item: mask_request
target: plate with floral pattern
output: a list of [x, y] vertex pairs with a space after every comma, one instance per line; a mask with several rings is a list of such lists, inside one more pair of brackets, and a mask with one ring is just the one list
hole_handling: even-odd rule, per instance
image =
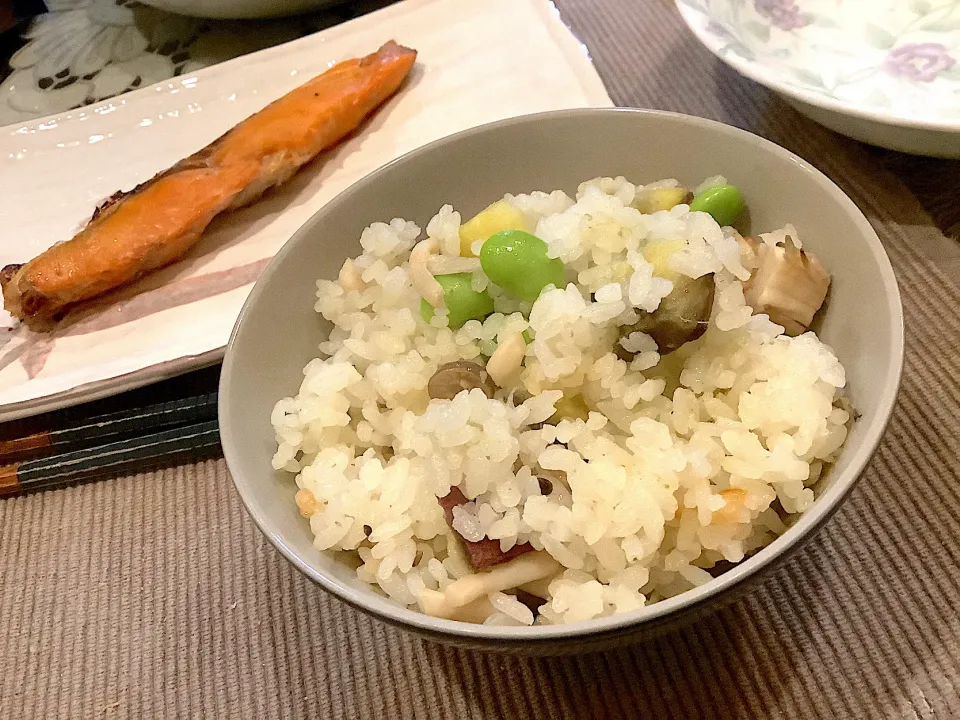
[[801, 112], [837, 131], [872, 144], [909, 152], [946, 157], [960, 157], [960, 0], [731, 0], [676, 0], [685, 22], [708, 49], [742, 74], [778, 92]]

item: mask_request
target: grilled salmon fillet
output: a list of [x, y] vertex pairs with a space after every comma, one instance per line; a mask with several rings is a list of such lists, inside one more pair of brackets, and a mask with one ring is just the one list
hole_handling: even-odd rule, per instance
[[367, 57], [344, 61], [268, 105], [201, 150], [129, 192], [118, 193], [97, 208], [87, 226], [71, 239], [55, 245], [24, 265], [8, 265], [0, 271], [4, 307], [15, 316], [41, 328], [72, 304], [93, 298], [174, 261], [192, 246], [216, 215], [254, 202], [264, 191], [289, 179], [298, 169], [322, 151], [338, 143], [398, 89], [415, 62], [416, 52], [391, 41]]

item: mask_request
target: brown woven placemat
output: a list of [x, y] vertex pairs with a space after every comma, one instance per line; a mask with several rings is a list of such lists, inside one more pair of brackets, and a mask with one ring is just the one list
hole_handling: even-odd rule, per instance
[[685, 32], [669, 0], [556, 0], [564, 16], [588, 47], [615, 100], [621, 104], [663, 108], [711, 117], [758, 132], [793, 150], [823, 169], [853, 197], [878, 229], [897, 272], [906, 314], [907, 354], [901, 397], [888, 434], [874, 462], [845, 506], [802, 553], [741, 602], [694, 627], [628, 650], [576, 658], [532, 660], [469, 653], [424, 643], [358, 614], [314, 587], [275, 552], [245, 515], [221, 460], [0, 502], [0, 716], [7, 718], [299, 718], [635, 718], [960, 718], [960, 349], [960, 251], [936, 225], [953, 232], [960, 193], [960, 163], [905, 159], [845, 140], [806, 120], [775, 98], [718, 63]]

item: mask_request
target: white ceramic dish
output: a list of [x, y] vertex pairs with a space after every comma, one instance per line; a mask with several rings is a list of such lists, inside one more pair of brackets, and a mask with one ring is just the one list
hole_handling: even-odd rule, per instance
[[337, 147], [258, 204], [218, 220], [186, 258], [106, 300], [70, 314], [54, 333], [34, 334], [0, 312], [0, 422], [111, 394], [219, 360], [250, 286], [280, 246], [330, 198], [377, 167], [436, 138], [489, 121], [542, 110], [610, 104], [609, 97], [583, 49], [546, 0], [408, 0], [309, 37], [208, 68], [92, 106], [0, 130], [0, 228], [0, 265], [22, 262], [75, 233], [101, 200], [119, 189], [129, 189], [210, 142], [234, 124], [338, 60], [370, 52], [392, 36], [421, 53], [408, 85], [356, 136]]
[[801, 112], [836, 131], [871, 144], [912, 153], [943, 157], [960, 157], [960, 0], [769, 0], [676, 0], [681, 15], [699, 40], [717, 56], [744, 75], [776, 91]]

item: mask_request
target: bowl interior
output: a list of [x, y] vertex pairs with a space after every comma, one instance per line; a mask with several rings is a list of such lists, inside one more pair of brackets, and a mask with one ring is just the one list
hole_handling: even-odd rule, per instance
[[676, 0], [686, 23], [709, 49], [744, 75], [814, 106], [884, 122], [960, 132], [960, 1], [948, 0], [930, 3], [911, 3], [900, 0], [807, 0], [803, 2], [766, 2], [746, 3], [739, 0]]
[[[397, 622], [461, 635], [498, 637], [563, 636], [662, 615], [683, 604], [703, 599], [744, 577], [796, 542], [830, 513], [861, 471], [880, 437], [896, 392], [902, 354], [902, 327], [899, 298], [890, 265], [872, 229], [853, 204], [825, 177], [792, 154], [751, 134], [709, 121], [661, 112], [596, 109], [567, 111], [518, 118], [471, 130], [422, 148], [375, 172], [327, 204], [285, 245], [252, 290], [228, 348], [221, 383], [221, 425], [224, 450], [238, 490], [256, 522], [280, 550], [304, 572], [345, 599]], [[304, 365], [314, 357], [325, 328], [313, 308], [316, 279], [335, 278], [344, 259], [359, 253], [359, 233], [370, 223], [402, 216], [423, 226], [443, 204], [450, 203], [467, 218], [504, 194], [561, 188], [573, 196], [580, 181], [594, 177], [623, 175], [636, 183], [674, 177], [691, 187], [714, 174], [723, 174], [744, 191], [754, 232], [778, 228], [789, 222], [796, 226], [806, 247], [819, 254], [834, 276], [829, 309], [819, 332], [844, 362], [854, 403], [861, 415], [836, 466], [822, 485], [818, 501], [784, 537], [735, 569], [699, 589], [628, 615], [557, 628], [492, 628], [441, 621], [395, 607], [356, 580], [352, 570], [314, 549], [308, 525], [298, 514], [292, 498], [296, 488], [292, 475], [273, 472], [270, 462], [275, 446], [269, 413], [278, 399], [297, 393]]]

